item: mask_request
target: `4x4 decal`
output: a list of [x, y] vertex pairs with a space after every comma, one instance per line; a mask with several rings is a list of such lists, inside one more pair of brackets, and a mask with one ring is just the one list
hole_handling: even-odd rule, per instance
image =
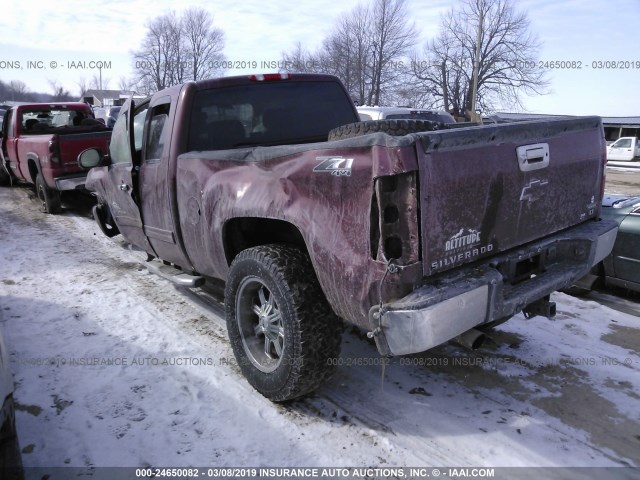
[[328, 173], [335, 176], [351, 176], [351, 169], [354, 158], [346, 158], [338, 156], [333, 156], [331, 157], [318, 157], [315, 159], [321, 161], [313, 170], [313, 172]]

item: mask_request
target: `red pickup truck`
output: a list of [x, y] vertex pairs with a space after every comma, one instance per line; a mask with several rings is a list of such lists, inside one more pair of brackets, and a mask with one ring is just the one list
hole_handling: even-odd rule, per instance
[[249, 382], [270, 400], [283, 401], [305, 395], [327, 379], [338, 363], [341, 328], [338, 317], [369, 331], [382, 355], [399, 355], [420, 352], [457, 337], [468, 340], [478, 335], [474, 328], [494, 326], [521, 311], [528, 315], [555, 315], [549, 293], [574, 283], [612, 251], [618, 223], [599, 219], [606, 161], [604, 131], [599, 117], [456, 128], [419, 119], [359, 122], [355, 107], [339, 80], [332, 76], [269, 74], [205, 80], [171, 87], [138, 104], [128, 101], [122, 108], [113, 130], [109, 158], [92, 149], [82, 153], [79, 162], [89, 169], [87, 188], [98, 193], [94, 217], [109, 237], [119, 233], [157, 259], [148, 263], [152, 270], [183, 285], [197, 285], [204, 277], [226, 281], [225, 304], [228, 334], [239, 365]]
[[13, 107], [5, 112], [1, 135], [0, 164], [0, 184], [7, 184], [14, 179], [34, 184], [43, 209], [47, 213], [57, 213], [61, 210], [60, 191], [84, 188], [86, 173], [77, 163], [77, 157], [83, 151], [89, 148], [97, 148], [103, 153], [107, 152], [111, 131], [95, 119], [90, 106], [84, 103], [43, 103], [39, 104], [26, 104]]

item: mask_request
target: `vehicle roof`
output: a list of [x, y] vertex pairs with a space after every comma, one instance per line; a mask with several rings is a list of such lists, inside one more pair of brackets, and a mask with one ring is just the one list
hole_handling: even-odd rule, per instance
[[32, 109], [42, 109], [60, 107], [65, 107], [71, 109], [86, 109], [91, 108], [89, 104], [81, 102], [49, 102], [45, 103], [41, 103], [23, 104], [12, 107], [17, 110]]
[[262, 75], [280, 75], [277, 71], [274, 73], [262, 73], [234, 76], [214, 78], [187, 82], [169, 87], [156, 93], [151, 96], [136, 102], [138, 104], [142, 103], [155, 96], [162, 95], [172, 95], [177, 94], [187, 85], [194, 85], [197, 90], [205, 90], [215, 88], [230, 86], [255, 84], [256, 83], [269, 83], [281, 81], [286, 81], [292, 79], [296, 81], [328, 81], [341, 83], [337, 76], [324, 74], [282, 73], [281, 75], [287, 75], [287, 78], [280, 80], [257, 80], [250, 78]]

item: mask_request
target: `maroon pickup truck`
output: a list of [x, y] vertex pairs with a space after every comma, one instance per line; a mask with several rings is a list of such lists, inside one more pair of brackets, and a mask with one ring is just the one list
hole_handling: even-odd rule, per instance
[[106, 154], [110, 137], [111, 131], [94, 119], [93, 113], [89, 105], [84, 103], [49, 103], [45, 104], [26, 104], [13, 107], [5, 113], [3, 122], [0, 154], [0, 184], [7, 184], [14, 179], [34, 184], [44, 212], [55, 214], [61, 210], [60, 191], [83, 188], [87, 172], [77, 164], [77, 157], [84, 150], [94, 147]]
[[617, 232], [616, 223], [599, 219], [606, 159], [603, 129], [599, 117], [455, 128], [420, 120], [358, 122], [357, 112], [342, 84], [333, 76], [272, 74], [204, 80], [171, 87], [136, 105], [126, 102], [115, 125], [108, 158], [91, 149], [83, 153], [78, 161], [88, 169], [87, 187], [100, 198], [93, 215], [106, 235], [120, 234], [149, 253], [149, 268], [185, 287], [197, 285], [205, 279], [225, 280], [225, 305], [228, 334], [241, 371], [259, 392], [277, 402], [307, 394], [329, 377], [339, 361], [341, 318], [368, 331], [382, 355], [400, 355], [423, 351], [457, 337], [468, 343], [479, 338], [476, 328], [496, 325], [518, 312], [551, 316], [556, 312], [549, 293], [574, 283], [611, 251]]

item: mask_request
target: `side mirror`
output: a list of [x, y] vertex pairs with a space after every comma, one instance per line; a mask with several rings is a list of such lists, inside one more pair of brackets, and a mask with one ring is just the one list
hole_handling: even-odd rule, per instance
[[81, 167], [85, 169], [89, 169], [98, 166], [101, 162], [103, 158], [102, 154], [99, 149], [94, 148], [90, 148], [85, 150], [80, 153], [77, 159], [78, 163]]

